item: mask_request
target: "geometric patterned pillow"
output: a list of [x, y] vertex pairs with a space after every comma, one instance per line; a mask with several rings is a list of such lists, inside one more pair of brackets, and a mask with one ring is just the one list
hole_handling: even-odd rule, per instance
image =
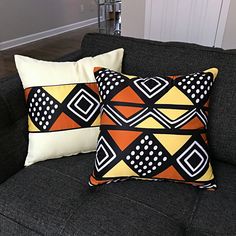
[[25, 92], [26, 101], [28, 110], [28, 122], [29, 140], [28, 153], [26, 158], [25, 165], [27, 166], [39, 161], [73, 155], [80, 153], [95, 151], [97, 139], [99, 133], [100, 117], [100, 103], [97, 84], [94, 75], [93, 70], [94, 66], [105, 66], [114, 70], [121, 71], [122, 60], [123, 56], [123, 49], [119, 49], [93, 57], [84, 58], [76, 62], [49, 62], [37, 60], [22, 56], [15, 56], [16, 64]]
[[102, 102], [102, 107], [100, 133], [98, 140], [94, 170], [90, 178], [90, 185], [95, 185], [128, 179], [155, 180], [171, 180], [177, 182], [185, 183], [202, 188], [213, 190], [216, 186], [208, 153], [207, 130], [209, 97], [211, 88], [218, 72], [216, 68], [183, 76], [153, 77], [145, 78], [124, 75], [105, 68], [95, 68], [95, 77], [99, 87], [99, 91]]

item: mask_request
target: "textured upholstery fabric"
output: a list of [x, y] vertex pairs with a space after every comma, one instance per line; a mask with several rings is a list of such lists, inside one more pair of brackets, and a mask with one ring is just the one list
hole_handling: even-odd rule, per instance
[[[9, 226], [14, 233], [25, 232], [30, 229], [29, 235], [146, 235], [184, 235], [185, 230], [190, 235], [222, 235], [226, 232], [231, 235], [236, 232], [235, 215], [236, 209], [233, 196], [236, 190], [235, 185], [228, 180], [231, 176], [236, 177], [235, 168], [228, 164], [218, 162], [214, 164], [219, 173], [219, 189], [215, 192], [204, 192], [189, 186], [173, 183], [151, 182], [145, 183], [133, 181], [128, 181], [111, 185], [104, 185], [97, 188], [88, 188], [87, 181], [95, 153], [41, 162], [25, 168], [0, 186], [0, 222], [3, 222], [2, 232], [7, 232]], [[222, 199], [228, 200], [222, 203]]]
[[236, 176], [236, 170], [235, 166], [221, 162], [216, 162], [213, 167], [217, 175], [218, 190], [214, 193], [210, 193], [202, 192], [199, 198], [198, 204], [195, 210], [195, 212], [192, 218], [192, 222], [191, 227], [196, 230], [203, 232], [209, 233], [211, 235], [236, 235], [236, 182], [235, 184]]
[[[236, 50], [228, 50], [217, 49], [190, 44], [182, 43], [168, 43], [158, 42], [122, 37], [109, 36], [96, 34], [88, 34], [84, 39], [82, 43], [82, 52], [84, 56], [91, 55], [95, 55], [119, 47], [123, 47], [125, 51], [123, 63], [123, 72], [126, 74], [132, 74], [142, 76], [152, 76], [157, 74], [161, 76], [177, 74], [187, 74], [196, 71], [201, 71], [211, 67], [215, 67], [219, 69], [219, 73], [212, 93], [211, 109], [209, 117], [209, 137], [211, 149], [214, 158], [236, 164], [236, 112], [236, 93], [236, 85], [235, 81], [236, 77]], [[90, 45], [96, 45], [95, 47]]]
[[3, 236], [36, 236], [41, 235], [26, 227], [18, 223], [13, 221], [12, 219], [8, 219], [8, 218], [0, 214], [0, 235]]

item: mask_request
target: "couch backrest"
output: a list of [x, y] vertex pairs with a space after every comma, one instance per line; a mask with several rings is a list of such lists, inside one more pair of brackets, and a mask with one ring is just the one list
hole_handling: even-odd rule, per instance
[[124, 37], [111, 36], [93, 33], [86, 35], [82, 43], [82, 50], [83, 56], [96, 55], [102, 53], [121, 47], [125, 48], [125, 54], [123, 64], [123, 72], [127, 74], [131, 74], [143, 76], [160, 75], [173, 75], [186, 74], [204, 70], [212, 67], [216, 67], [220, 70], [212, 92], [211, 107], [209, 117], [209, 132], [210, 150], [212, 158], [228, 162], [236, 165], [236, 50], [225, 50], [206, 47], [192, 44], [180, 43], [167, 43], [143, 40]]

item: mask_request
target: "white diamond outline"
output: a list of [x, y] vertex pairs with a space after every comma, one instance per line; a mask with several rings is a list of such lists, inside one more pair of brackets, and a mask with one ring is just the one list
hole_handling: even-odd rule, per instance
[[[85, 90], [83, 89], [79, 89], [81, 90], [77, 93], [76, 94], [67, 105], [67, 108], [73, 113], [77, 116], [81, 118], [83, 120], [87, 122], [94, 114], [96, 112], [100, 105], [100, 103], [92, 96]], [[77, 113], [71, 106], [71, 105], [74, 101], [82, 92], [83, 92], [89, 96], [95, 103], [95, 107], [96, 106], [89, 116], [86, 118]], [[96, 105], [97, 103], [97, 107]]]
[[[152, 92], [157, 88], [161, 86], [161, 83], [153, 78], [150, 78], [146, 79], [147, 80], [141, 82], [142, 85], [151, 93]], [[153, 80], [158, 84], [151, 89], [146, 85], [146, 82], [150, 81], [148, 80]]]
[[[98, 172], [99, 172], [103, 169], [111, 162], [116, 158], [116, 154], [110, 146], [106, 140], [103, 136], [101, 136], [98, 142], [98, 146], [102, 144], [99, 143], [103, 140], [107, 147], [108, 147], [112, 154], [112, 156], [108, 162], [107, 162], [103, 165], [99, 167], [100, 166], [97, 166], [99, 165], [97, 155], [97, 151], [96, 154], [95, 167]], [[107, 156], [106, 160], [108, 158]], [[96, 164], [98, 163], [98, 165]]]
[[[143, 81], [146, 82], [144, 81], [151, 78], [144, 78], [136, 79], [134, 82], [134, 83], [138, 89], [142, 91], [147, 97], [151, 99], [153, 97], [168, 86], [169, 84], [169, 82], [164, 79], [160, 77], [155, 77], [151, 79], [159, 79], [164, 82], [164, 85], [162, 87], [152, 94], [151, 95], [147, 93], [146, 92], [138, 83], [139, 81]], [[146, 85], [145, 88], [147, 87]]]
[[[177, 159], [177, 162], [182, 168], [190, 177], [193, 177], [200, 173], [204, 167], [205, 167], [208, 162], [208, 155], [207, 153], [200, 144], [196, 141], [194, 141], [189, 147], [189, 148], [184, 151]], [[197, 145], [202, 151], [205, 155], [206, 156], [205, 163], [203, 165], [197, 172], [193, 173], [193, 174], [188, 171], [183, 165], [180, 160], [194, 145]], [[187, 157], [188, 159], [189, 154]], [[202, 157], [203, 159], [205, 158], [203, 157]]]
[[[201, 166], [204, 161], [204, 159], [201, 155], [197, 150], [193, 150], [185, 160], [184, 158], [184, 162], [188, 165], [190, 169], [194, 172]], [[192, 157], [192, 156], [195, 152], [201, 160], [199, 164], [194, 168], [193, 167], [190, 162], [187, 161]]]
[[[98, 148], [96, 152], [96, 156], [98, 165], [100, 166], [109, 156], [109, 155], [104, 146], [101, 144]], [[105, 156], [100, 162], [97, 155], [97, 154], [101, 148], [102, 148], [106, 155]]]
[[[92, 108], [94, 104], [95, 103], [93, 103], [89, 100], [88, 99], [83, 93], [78, 100], [74, 103], [74, 106], [79, 110], [86, 115], [88, 114], [88, 113]], [[88, 101], [90, 103], [90, 107], [85, 111], [78, 106], [78, 103], [82, 100], [80, 99], [85, 98], [87, 102]]]

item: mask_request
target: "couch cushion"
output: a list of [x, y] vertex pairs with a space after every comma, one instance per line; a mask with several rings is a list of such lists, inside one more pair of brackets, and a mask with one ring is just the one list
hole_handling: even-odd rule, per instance
[[[198, 189], [194, 189], [190, 186], [187, 186], [180, 184], [165, 182], [148, 182], [136, 181], [131, 180], [123, 183], [115, 183], [109, 186], [105, 185], [99, 186], [99, 188], [92, 188], [91, 191], [93, 192], [111, 195], [121, 196], [122, 198], [140, 203], [142, 205], [146, 205], [151, 208], [172, 218], [182, 224], [181, 222], [185, 223], [188, 221], [189, 213], [193, 207], [196, 199], [198, 199], [199, 192]], [[89, 161], [86, 157], [93, 154], [83, 154], [84, 158], [80, 160], [74, 157], [70, 158], [53, 161], [49, 161], [39, 164], [52, 170], [57, 171], [76, 179], [80, 179], [80, 180], [87, 189], [88, 178], [94, 163], [95, 153], [93, 158], [89, 158]], [[149, 193], [147, 196], [147, 192]]]
[[[131, 197], [140, 202], [144, 202], [148, 201], [152, 206], [156, 207], [161, 211], [170, 216], [171, 215], [178, 223], [179, 219], [184, 225], [185, 231], [185, 235], [194, 236], [207, 236], [236, 235], [236, 207], [235, 203], [236, 195], [236, 185], [234, 180], [236, 179], [236, 168], [232, 165], [218, 161], [214, 161], [213, 166], [217, 178], [218, 188], [215, 192], [207, 191], [199, 191], [194, 202], [188, 198], [187, 194], [193, 194], [193, 189], [185, 188], [178, 191], [175, 187], [180, 184], [174, 184], [165, 188], [165, 183], [156, 183], [150, 188], [146, 186], [147, 182], [142, 184], [141, 188], [144, 191], [140, 191], [137, 195], [133, 196], [134, 190], [137, 186], [135, 182], [131, 182], [129, 186], [124, 186], [124, 183], [111, 185], [111, 189], [106, 186], [99, 186], [107, 192], [110, 191], [121, 196], [129, 198]], [[130, 187], [133, 183], [134, 188]], [[181, 205], [182, 209], [178, 209]]]
[[152, 76], [157, 74], [161, 76], [173, 74], [187, 74], [196, 71], [201, 71], [207, 68], [213, 67], [217, 67], [219, 70], [218, 78], [214, 86], [212, 95], [211, 108], [209, 115], [209, 136], [212, 155], [217, 159], [236, 164], [236, 112], [236, 62], [236, 50], [224, 50], [184, 43], [162, 42], [151, 41], [124, 37], [110, 36], [99, 34], [87, 34], [82, 43], [83, 56], [94, 55], [119, 47], [124, 47], [125, 53], [123, 63], [123, 72], [126, 74], [133, 74], [141, 76]]
[[190, 219], [191, 223], [189, 225], [189, 229], [204, 233], [207, 235], [214, 235], [218, 236], [225, 235], [236, 235], [236, 182], [235, 184], [236, 176], [236, 170], [235, 166], [221, 162], [215, 162], [214, 168], [216, 175], [217, 179], [218, 187], [217, 191], [213, 192], [201, 192], [200, 197], [199, 195], [198, 205], [195, 210], [192, 219]]
[[20, 236], [18, 235], [27, 236], [38, 236], [42, 234], [40, 234], [35, 232], [27, 227], [24, 226], [13, 220], [8, 218], [5, 216], [0, 214], [0, 235], [3, 236]]
[[[218, 175], [220, 186], [216, 192], [203, 192], [190, 186], [173, 183], [129, 181], [110, 185], [104, 185], [97, 188], [89, 188], [87, 184], [88, 178], [94, 159], [95, 153], [70, 157], [42, 162], [33, 165], [22, 170], [0, 186], [0, 222], [3, 222], [2, 232], [8, 232], [7, 227], [14, 227], [15, 233], [26, 232], [30, 235], [40, 234], [55, 235], [145, 235], [175, 235], [182, 235], [186, 229], [188, 233], [196, 232], [192, 235], [215, 235], [208, 232], [234, 232], [235, 208], [234, 202], [235, 196], [235, 187], [230, 180], [230, 176], [235, 176], [235, 169], [227, 164], [217, 165]], [[218, 209], [223, 204], [226, 210]], [[228, 201], [221, 202], [225, 197]], [[207, 228], [208, 222], [211, 227]], [[228, 230], [225, 225], [229, 226]]]
[[6, 180], [7, 178], [23, 168], [25, 159], [27, 152], [28, 139], [26, 129], [27, 131], [26, 105], [25, 105], [23, 89], [18, 76], [10, 78], [0, 79], [0, 144], [0, 183]]
[[[195, 207], [196, 199], [198, 199], [199, 191], [188, 186], [181, 185], [170, 183], [156, 183], [152, 182], [143, 184], [141, 182], [129, 181], [108, 186], [102, 186], [99, 188], [89, 188], [87, 184], [88, 177], [94, 160], [94, 153], [92, 154], [81, 154], [78, 158], [77, 156], [38, 163], [24, 169], [11, 178], [0, 186], [0, 210], [1, 218], [11, 221], [9, 227], [16, 223], [36, 233], [51, 235], [120, 235], [134, 234], [147, 235], [145, 233], [158, 235], [157, 232], [165, 232], [165, 235], [183, 235], [184, 227], [191, 213]], [[5, 221], [3, 230], [7, 230], [7, 224]], [[15, 227], [16, 231], [21, 232], [19, 227]]]

